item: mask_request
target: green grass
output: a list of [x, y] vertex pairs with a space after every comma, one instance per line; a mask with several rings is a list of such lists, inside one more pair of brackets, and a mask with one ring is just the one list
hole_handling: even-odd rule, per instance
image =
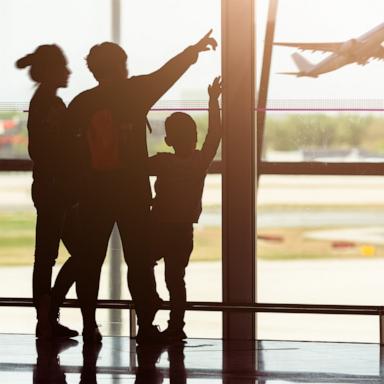
[[12, 212], [0, 214], [0, 265], [22, 265], [31, 264], [33, 261], [34, 237], [35, 216], [32, 212]]
[[[35, 225], [36, 219], [35, 214], [32, 210], [27, 212], [8, 212], [0, 214], [0, 265], [4, 266], [21, 265], [29, 265], [33, 264], [34, 254], [35, 232]], [[63, 246], [61, 247], [58, 262], [60, 263], [69, 256]]]
[[[282, 242], [259, 240], [257, 244], [258, 259], [271, 261], [278, 260], [329, 259], [362, 258], [359, 246], [365, 244], [358, 244], [352, 249], [345, 251], [333, 249], [330, 241], [305, 239], [304, 233], [311, 230], [316, 230], [321, 228], [275, 228], [258, 231], [262, 235], [277, 235], [283, 238]], [[19, 265], [31, 265], [33, 261], [34, 246], [35, 212], [6, 212], [0, 213], [0, 265], [4, 266]], [[196, 226], [195, 231], [195, 245], [191, 261], [213, 261], [221, 259], [221, 227], [212, 227]], [[377, 246], [374, 256], [367, 257], [384, 257], [384, 247]], [[62, 262], [69, 256], [62, 246], [58, 263]]]
[[[31, 265], [33, 261], [34, 246], [35, 216], [35, 212], [11, 212], [7, 213], [0, 213], [0, 265], [4, 266], [19, 265]], [[207, 260], [219, 260], [221, 257], [221, 231], [219, 228], [210, 227], [202, 229], [198, 228], [195, 232], [195, 250], [192, 256], [192, 260], [198, 261]], [[68, 255], [64, 248], [65, 247], [61, 247], [58, 263], [61, 263]]]

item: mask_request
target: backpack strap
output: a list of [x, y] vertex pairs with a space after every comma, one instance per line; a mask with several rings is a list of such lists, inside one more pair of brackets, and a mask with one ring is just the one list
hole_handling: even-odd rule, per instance
[[147, 116], [146, 117], [146, 126], [151, 134], [152, 134], [153, 130]]

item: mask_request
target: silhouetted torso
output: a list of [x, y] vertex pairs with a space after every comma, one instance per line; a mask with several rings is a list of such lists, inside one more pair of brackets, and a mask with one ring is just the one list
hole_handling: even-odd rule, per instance
[[160, 153], [151, 157], [149, 161], [150, 169], [157, 177], [155, 184], [155, 189], [156, 195], [153, 201], [151, 214], [152, 218], [156, 221], [172, 223], [197, 223], [202, 210], [201, 200], [204, 187], [204, 182], [207, 170], [217, 150], [220, 140], [220, 133], [210, 132], [207, 136], [202, 150], [195, 150], [189, 157], [180, 157], [171, 153]]
[[102, 189], [108, 184], [115, 184], [115, 189], [101, 192], [112, 192], [117, 200], [121, 196], [125, 202], [131, 197], [138, 203], [142, 201], [149, 205], [151, 196], [148, 172], [148, 157], [146, 141], [146, 116], [150, 109], [158, 100], [189, 67], [196, 59], [196, 52], [191, 49], [187, 49], [172, 59], [161, 68], [151, 74], [133, 77], [105, 85], [101, 85], [80, 94], [73, 100], [69, 107], [69, 124], [74, 127], [80, 139], [80, 160], [83, 184], [81, 189], [85, 195], [96, 195], [98, 187]]
[[98, 192], [94, 189], [94, 185], [99, 185], [101, 189], [107, 188], [116, 196], [121, 195], [127, 197], [126, 193], [136, 192], [132, 198], [145, 197], [148, 203], [150, 196], [150, 189], [147, 174], [146, 117], [150, 105], [142, 91], [145, 83], [138, 78], [124, 80], [121, 84], [113, 84], [109, 86], [98, 86], [79, 95], [72, 103], [70, 109], [70, 120], [77, 122], [80, 141], [80, 161], [82, 174], [86, 183], [83, 187], [92, 186], [92, 191], [82, 188], [86, 195]]
[[159, 153], [150, 159], [151, 169], [153, 165], [157, 178], [155, 185], [155, 189], [156, 195], [152, 204], [152, 217], [158, 221], [169, 222], [196, 223], [198, 220], [202, 210], [201, 199], [204, 186], [204, 181], [206, 174], [206, 162], [200, 151], [195, 151], [192, 155], [186, 158], [182, 158], [170, 153]]
[[33, 161], [33, 173], [34, 179], [43, 180], [59, 177], [63, 171], [63, 155], [62, 151], [63, 129], [63, 121], [66, 107], [62, 99], [39, 88], [31, 100], [29, 110], [28, 125], [29, 143], [28, 148], [30, 156]]

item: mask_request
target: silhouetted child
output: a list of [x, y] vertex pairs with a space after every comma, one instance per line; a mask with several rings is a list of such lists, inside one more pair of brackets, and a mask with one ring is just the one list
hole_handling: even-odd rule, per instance
[[209, 98], [209, 124], [207, 136], [201, 150], [196, 150], [197, 138], [197, 130], [195, 122], [188, 114], [179, 112], [174, 113], [165, 120], [165, 128], [166, 134], [165, 141], [167, 145], [173, 147], [175, 153], [159, 153], [149, 159], [150, 170], [157, 178], [155, 185], [156, 195], [153, 199], [151, 217], [153, 238], [151, 247], [156, 261], [164, 257], [165, 269], [165, 281], [170, 294], [171, 309], [168, 327], [163, 333], [165, 341], [169, 342], [180, 341], [187, 337], [183, 330], [186, 299], [186, 291], [184, 277], [193, 247], [193, 223], [197, 223], [202, 210], [202, 195], [207, 171], [217, 151], [221, 137], [221, 123], [218, 99], [222, 91], [220, 77], [217, 77], [208, 88]]

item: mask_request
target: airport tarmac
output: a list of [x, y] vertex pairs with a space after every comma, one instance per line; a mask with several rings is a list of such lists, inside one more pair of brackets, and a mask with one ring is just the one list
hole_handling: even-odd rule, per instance
[[[257, 294], [259, 302], [284, 303], [352, 304], [360, 305], [384, 305], [384, 260], [375, 258], [345, 259], [341, 254], [340, 259], [272, 261], [257, 261]], [[384, 205], [384, 177], [306, 177], [270, 176], [261, 178], [259, 204], [296, 206], [315, 205], [351, 206], [364, 204], [368, 207]], [[379, 336], [378, 319], [374, 317], [317, 315], [273, 314], [258, 315], [258, 337], [263, 339], [292, 340], [319, 340], [377, 342]], [[187, 279], [189, 301], [221, 301], [221, 262], [192, 262], [189, 267]], [[0, 210], [33, 209], [30, 198], [31, 173], [0, 174]], [[0, 297], [29, 297], [31, 290], [31, 267], [0, 267]], [[32, 309], [0, 308], [0, 327], [4, 332], [19, 333], [34, 333], [34, 313]], [[187, 314], [187, 333], [192, 337], [221, 337], [221, 313], [194, 313]], [[354, 212], [345, 212], [338, 224], [371, 225], [371, 229], [360, 231], [371, 239], [373, 234], [381, 244], [384, 225], [384, 216], [373, 210], [360, 216], [354, 216]], [[129, 318], [127, 310], [116, 317], [121, 319], [117, 328], [113, 325], [115, 321], [106, 310], [99, 310], [99, 319], [105, 334], [114, 333], [128, 335]], [[206, 206], [220, 204], [220, 176], [214, 175], [207, 178], [204, 202]], [[298, 209], [302, 217], [288, 212], [291, 221], [286, 221], [287, 225], [294, 226], [298, 224], [312, 226], [316, 219], [312, 212]], [[63, 321], [81, 328], [81, 318], [78, 310], [62, 310]], [[109, 272], [107, 262], [102, 277], [100, 298], [109, 298]], [[202, 225], [220, 225], [220, 215], [208, 216], [202, 217]], [[321, 212], [324, 226], [335, 222], [331, 211]], [[157, 272], [160, 293], [167, 298], [160, 265]], [[166, 312], [161, 312], [157, 320], [163, 328], [166, 324]], [[278, 215], [271, 218], [268, 226], [272, 228], [279, 219]], [[122, 298], [129, 298], [124, 281]], [[356, 232], [348, 231], [344, 236], [357, 237]], [[321, 233], [323, 237], [333, 235]], [[74, 289], [70, 297], [75, 297]]]
[[[278, 261], [270, 262], [260, 260], [257, 264], [257, 294], [259, 302], [279, 303], [384, 305], [384, 259], [359, 259], [355, 260], [304, 260], [284, 262]], [[316, 340], [362, 342], [377, 342], [379, 337], [379, 321], [377, 317], [362, 316], [275, 314], [259, 314], [258, 319], [258, 338], [263, 339], [288, 340]], [[188, 299], [192, 301], [221, 301], [221, 262], [195, 262], [190, 264], [187, 274]], [[0, 272], [0, 296], [30, 297], [31, 275], [32, 267], [1, 267]], [[0, 329], [5, 333], [34, 333], [34, 311], [30, 308], [0, 308]], [[216, 338], [221, 336], [221, 314], [217, 313], [190, 312], [187, 316], [187, 334], [193, 337], [201, 337]], [[129, 311], [123, 311], [113, 318], [107, 310], [98, 310], [98, 320], [102, 327], [103, 333], [110, 334], [129, 335]], [[77, 329], [81, 329], [81, 317], [78, 309], [63, 309], [62, 314], [63, 323], [74, 325]], [[109, 272], [107, 264], [103, 270], [100, 294], [99, 298], [109, 298]], [[157, 272], [158, 290], [163, 298], [168, 298], [163, 279], [163, 267], [160, 263]], [[163, 310], [158, 316], [156, 321], [163, 329], [166, 325], [167, 313]], [[122, 281], [122, 298], [130, 298], [125, 281]], [[117, 327], [112, 324], [118, 320], [122, 325]], [[73, 288], [69, 297], [76, 297]]]
[[[369, 205], [384, 205], [384, 178], [379, 176], [297, 176], [265, 175], [260, 178], [258, 194], [258, 205], [278, 205], [282, 204], [299, 206], [306, 205]], [[31, 172], [8, 172], [0, 174], [0, 209], [32, 207], [30, 193], [30, 186], [32, 181]], [[203, 200], [206, 206], [221, 204], [221, 175], [208, 175], [206, 180]]]

